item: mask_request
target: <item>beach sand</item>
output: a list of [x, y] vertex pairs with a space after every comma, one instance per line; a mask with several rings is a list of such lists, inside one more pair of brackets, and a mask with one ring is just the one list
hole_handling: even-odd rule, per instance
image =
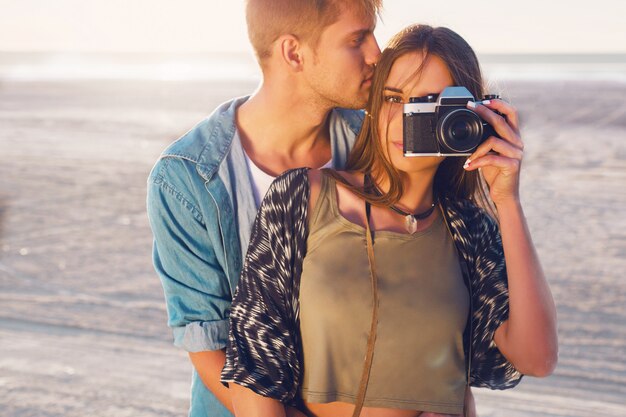
[[[224, 100], [253, 90], [255, 84], [242, 82], [176, 82], [87, 81], [81, 82], [0, 82], [0, 415], [13, 417], [48, 416], [186, 416], [191, 368], [185, 353], [173, 347], [160, 283], [151, 265], [151, 234], [145, 212], [146, 178], [156, 158], [166, 145], [186, 131]], [[560, 358], [555, 374], [547, 379], [525, 378], [517, 388], [503, 392], [475, 390], [479, 413], [483, 417], [582, 416], [626, 416], [626, 262], [626, 84], [604, 82], [500, 81], [498, 87], [520, 110], [526, 147], [522, 178], [522, 198], [533, 237], [558, 306]]]

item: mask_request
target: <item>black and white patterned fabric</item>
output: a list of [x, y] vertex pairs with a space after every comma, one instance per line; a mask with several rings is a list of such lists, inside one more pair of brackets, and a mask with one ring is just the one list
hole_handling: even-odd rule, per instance
[[[285, 172], [274, 181], [263, 201], [253, 227], [251, 239], [242, 273], [230, 312], [230, 328], [225, 367], [222, 372], [222, 383], [234, 382], [249, 388], [258, 394], [275, 399], [287, 404], [296, 404], [302, 376], [302, 365], [298, 323], [300, 279], [308, 234], [307, 210], [310, 191], [306, 167]], [[471, 312], [464, 335], [466, 363], [469, 368], [469, 381], [472, 386], [499, 389], [511, 388], [519, 383], [522, 376], [498, 350], [493, 340], [495, 330], [508, 318], [508, 288], [503, 249], [497, 224], [482, 210], [469, 201], [457, 202], [446, 200], [441, 202], [447, 222], [461, 259], [464, 277], [469, 287]]]

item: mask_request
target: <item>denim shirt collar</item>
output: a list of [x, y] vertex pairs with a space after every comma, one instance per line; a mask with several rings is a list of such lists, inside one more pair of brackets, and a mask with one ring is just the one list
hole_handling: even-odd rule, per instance
[[236, 119], [235, 114], [238, 107], [248, 100], [249, 96], [244, 96], [233, 100], [219, 107], [215, 112], [217, 116], [217, 120], [211, 131], [205, 147], [198, 156], [197, 165], [197, 169], [199, 173], [205, 180], [209, 181], [218, 170], [225, 157], [229, 153], [236, 130]]
[[[242, 146], [236, 134], [236, 109], [248, 99], [249, 95], [228, 101], [219, 106], [214, 112], [166, 150], [161, 157], [175, 157], [184, 159], [193, 163], [216, 207], [222, 240], [222, 244], [214, 247], [215, 252], [226, 262], [225, 271], [233, 291], [238, 281], [243, 259], [248, 246], [252, 225], [258, 209], [254, 200]], [[337, 169], [342, 169], [363, 120], [363, 112], [338, 108], [331, 111], [329, 123], [333, 165]]]
[[[242, 96], [222, 104], [204, 121], [194, 129], [204, 140], [194, 141], [194, 146], [189, 147], [189, 142], [183, 146], [183, 152], [175, 143], [163, 153], [162, 157], [178, 157], [192, 161], [196, 164], [198, 173], [207, 181], [211, 180], [218, 171], [220, 166], [231, 149], [236, 131], [236, 111], [238, 107], [248, 100], [250, 96]], [[360, 130], [363, 119], [363, 112], [346, 109], [337, 108], [332, 110], [330, 115], [331, 141], [333, 156], [333, 165], [337, 168], [341, 168], [345, 162], [350, 149], [345, 146], [345, 141], [338, 140], [339, 137], [352, 136], [351, 144]], [[200, 150], [195, 146], [201, 146]]]

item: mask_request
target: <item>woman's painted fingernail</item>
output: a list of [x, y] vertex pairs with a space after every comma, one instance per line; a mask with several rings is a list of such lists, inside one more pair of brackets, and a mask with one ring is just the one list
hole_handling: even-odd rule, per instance
[[472, 101], [468, 101], [467, 103], [467, 107], [472, 108], [472, 109], [476, 107], [476, 103]]
[[465, 162], [463, 166], [464, 169], [470, 168], [469, 167], [471, 163], [471, 159], [468, 158]]
[[491, 101], [489, 100], [483, 100], [482, 103], [483, 105], [487, 105], [491, 104]]

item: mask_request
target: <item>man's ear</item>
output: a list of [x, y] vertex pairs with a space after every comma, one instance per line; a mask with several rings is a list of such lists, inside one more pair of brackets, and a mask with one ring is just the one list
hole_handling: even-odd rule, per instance
[[277, 46], [281, 57], [284, 63], [286, 63], [292, 70], [297, 72], [301, 71], [304, 61], [301, 41], [295, 35], [282, 35], [277, 41]]

